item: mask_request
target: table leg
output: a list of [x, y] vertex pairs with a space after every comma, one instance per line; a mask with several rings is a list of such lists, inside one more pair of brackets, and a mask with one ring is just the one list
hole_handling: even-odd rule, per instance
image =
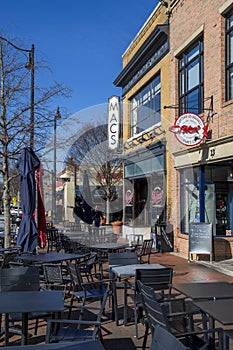
[[124, 282], [124, 319], [123, 323], [125, 327], [127, 324], [127, 285], [125, 280]]
[[9, 314], [5, 314], [5, 318], [4, 322], [5, 326], [5, 346], [8, 346], [9, 344]]
[[23, 313], [22, 316], [22, 332], [21, 345], [27, 345], [28, 339], [28, 313]]
[[112, 297], [113, 301], [112, 299], [112, 312], [113, 318], [112, 316], [113, 321], [115, 320], [117, 327], [119, 324], [118, 315], [118, 311], [117, 296], [116, 281], [116, 277], [117, 276], [113, 275], [113, 282], [112, 291], [113, 289]]

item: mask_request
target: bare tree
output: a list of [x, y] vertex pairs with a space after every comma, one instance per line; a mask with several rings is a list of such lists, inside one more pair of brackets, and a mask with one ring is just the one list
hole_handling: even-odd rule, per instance
[[[10, 204], [11, 200], [10, 185], [13, 180], [18, 175], [10, 169], [14, 169], [15, 163], [22, 148], [29, 145], [29, 138], [31, 129], [30, 120], [30, 111], [32, 107], [30, 99], [30, 84], [29, 73], [25, 68], [25, 57], [7, 40], [4, 41], [0, 40], [0, 130], [1, 134], [0, 145], [0, 162], [1, 164], [0, 171], [3, 181], [4, 228], [5, 235], [4, 244], [5, 247], [9, 247], [11, 242], [10, 231]], [[51, 121], [49, 109], [49, 102], [54, 96], [67, 94], [67, 89], [61, 84], [55, 83], [53, 86], [43, 89], [38, 86], [34, 85], [35, 95], [34, 101], [35, 119], [33, 127], [35, 142], [35, 150], [39, 150], [46, 139], [45, 135], [51, 127]]]
[[100, 188], [100, 196], [104, 205], [102, 207], [106, 213], [106, 224], [109, 224], [110, 216], [111, 211], [118, 211], [118, 209], [122, 207], [122, 194], [120, 192], [123, 174], [122, 160], [117, 154], [108, 148], [107, 133], [107, 125], [103, 123], [98, 123], [95, 125], [86, 123], [82, 130], [82, 134], [76, 141], [71, 148], [68, 154], [79, 167], [79, 172], [83, 168], [88, 171], [90, 182], [96, 186], [97, 192]]

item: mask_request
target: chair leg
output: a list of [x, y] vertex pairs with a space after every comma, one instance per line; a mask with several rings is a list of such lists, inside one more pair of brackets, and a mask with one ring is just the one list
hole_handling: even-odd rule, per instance
[[37, 334], [39, 323], [39, 318], [36, 318], [35, 325], [34, 335], [38, 335]]
[[142, 350], [146, 350], [146, 346], [149, 333], [149, 328], [148, 324], [146, 324], [145, 329], [144, 338], [143, 339]]
[[139, 338], [138, 335], [138, 322], [137, 317], [138, 319], [137, 315], [138, 317], [137, 308], [137, 307], [134, 303], [134, 313], [135, 327], [135, 333], [137, 340]]
[[125, 327], [127, 324], [127, 287], [125, 282], [124, 284], [124, 323], [123, 323]]

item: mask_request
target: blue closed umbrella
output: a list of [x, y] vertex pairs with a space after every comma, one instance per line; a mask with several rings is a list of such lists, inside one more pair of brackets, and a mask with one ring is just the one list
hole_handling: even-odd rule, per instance
[[40, 167], [40, 162], [38, 158], [34, 152], [31, 148], [24, 148], [21, 153], [18, 159], [17, 165], [20, 175], [20, 192], [21, 204], [23, 213], [23, 217], [20, 225], [16, 243], [19, 247], [20, 245], [23, 252], [35, 252], [38, 245], [38, 232], [35, 221], [34, 214], [36, 206], [36, 190], [35, 171]]

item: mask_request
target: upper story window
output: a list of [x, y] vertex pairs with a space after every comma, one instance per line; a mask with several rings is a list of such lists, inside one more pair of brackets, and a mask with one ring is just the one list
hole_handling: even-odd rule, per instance
[[130, 120], [131, 124], [130, 126], [131, 132], [130, 137], [134, 136], [140, 133], [156, 124], [158, 124], [161, 120], [161, 89], [160, 74], [159, 74], [138, 93], [131, 99], [130, 104]]
[[204, 88], [203, 79], [204, 73], [203, 53], [204, 55], [203, 41], [204, 40], [200, 39], [196, 42], [180, 55], [178, 59], [179, 75], [179, 114], [182, 114], [186, 112], [192, 112], [198, 114], [203, 113]]
[[227, 15], [226, 20], [226, 101], [232, 100], [233, 96], [233, 11], [232, 11]]

